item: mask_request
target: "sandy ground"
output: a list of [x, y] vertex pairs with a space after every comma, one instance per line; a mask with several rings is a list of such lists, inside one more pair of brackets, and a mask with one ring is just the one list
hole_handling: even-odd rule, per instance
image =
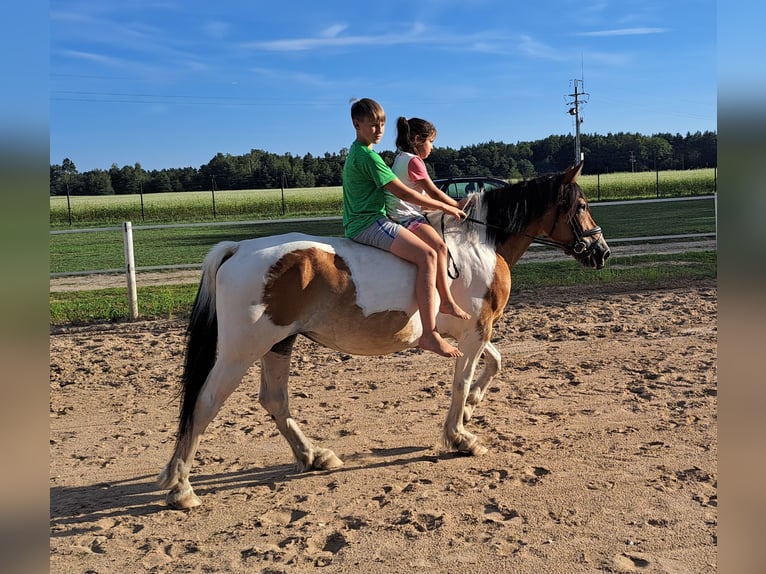
[[189, 512], [169, 510], [154, 481], [173, 449], [185, 324], [164, 321], [54, 330], [50, 338], [50, 569], [57, 573], [288, 573], [321, 571], [327, 573], [589, 573], [594, 572], [713, 573], [717, 562], [717, 289], [712, 281], [645, 290], [635, 287], [549, 289], [515, 295], [493, 337], [505, 364], [468, 426], [490, 450], [484, 457], [471, 457], [445, 452], [438, 443], [450, 396], [452, 361], [415, 350], [384, 357], [354, 357], [327, 350], [300, 339], [293, 356], [290, 400], [294, 415], [312, 441], [332, 448], [346, 464], [334, 472], [295, 473], [287, 444], [257, 402], [258, 366], [254, 367], [204, 435], [191, 480], [204, 505]]

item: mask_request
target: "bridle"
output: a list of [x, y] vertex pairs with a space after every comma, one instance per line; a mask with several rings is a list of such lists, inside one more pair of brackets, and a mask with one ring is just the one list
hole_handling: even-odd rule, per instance
[[573, 253], [578, 255], [585, 254], [589, 254], [596, 246], [596, 241], [586, 242], [585, 239], [602, 233], [601, 227], [599, 226], [584, 230], [575, 216], [571, 216], [568, 221], [574, 238], [571, 244], [568, 244], [550, 239], [557, 225], [561, 211], [561, 207], [559, 204], [556, 214], [553, 225], [547, 236], [533, 236], [526, 234], [523, 235], [532, 238], [534, 243], [560, 248], [567, 254]]
[[[597, 247], [597, 241], [586, 242], [585, 239], [602, 233], [602, 228], [598, 226], [585, 230], [573, 214], [568, 220], [574, 238], [571, 244], [557, 241], [550, 238], [558, 223], [562, 208], [559, 203], [552, 227], [546, 236], [535, 236], [523, 233], [525, 237], [531, 238], [533, 243], [554, 247], [561, 249], [567, 254], [588, 255]], [[469, 216], [462, 220], [499, 230], [506, 232], [505, 228]], [[453, 279], [457, 279], [460, 273], [448, 249], [449, 264], [448, 269], [448, 275]], [[445, 238], [445, 216], [440, 217], [441, 235]]]
[[[560, 216], [562, 206], [558, 206], [553, 225], [547, 236], [534, 236], [529, 234], [523, 233], [525, 237], [531, 238], [533, 243], [559, 248], [568, 254], [573, 253], [577, 254], [590, 253], [596, 246], [596, 242], [592, 240], [589, 244], [585, 239], [602, 233], [601, 227], [599, 226], [584, 230], [577, 219], [573, 216], [568, 219], [574, 238], [571, 244], [557, 241], [549, 238], [554, 232]], [[500, 230], [504, 230], [504, 228], [471, 217], [467, 217], [462, 221], [467, 221]], [[442, 218], [442, 236], [444, 233], [444, 218]]]

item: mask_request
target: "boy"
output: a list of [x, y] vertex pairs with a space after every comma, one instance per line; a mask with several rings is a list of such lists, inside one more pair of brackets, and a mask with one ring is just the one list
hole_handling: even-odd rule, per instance
[[386, 217], [384, 189], [405, 200], [431, 210], [440, 210], [459, 219], [466, 217], [465, 213], [458, 208], [417, 192], [401, 182], [372, 147], [381, 141], [385, 128], [385, 112], [377, 102], [368, 98], [354, 101], [351, 110], [352, 123], [357, 134], [345, 162], [343, 172], [343, 224], [346, 237], [358, 242], [380, 248], [416, 265], [415, 295], [420, 314], [423, 331], [418, 347], [446, 357], [460, 357], [463, 353], [442, 338], [436, 329], [436, 299], [435, 295], [437, 260], [436, 251], [410, 231]]

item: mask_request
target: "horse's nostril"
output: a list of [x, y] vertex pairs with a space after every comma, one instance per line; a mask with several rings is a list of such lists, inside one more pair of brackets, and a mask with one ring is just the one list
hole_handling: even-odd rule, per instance
[[608, 251], [605, 251], [603, 259], [604, 259], [605, 262], [610, 256], [611, 255], [610, 250], [606, 250]]

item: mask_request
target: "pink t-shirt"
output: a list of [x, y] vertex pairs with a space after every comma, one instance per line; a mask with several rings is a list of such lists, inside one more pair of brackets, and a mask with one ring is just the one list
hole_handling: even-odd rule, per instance
[[405, 183], [411, 187], [415, 187], [411, 184], [426, 179], [429, 177], [425, 164], [422, 158], [414, 154], [407, 165], [407, 173], [408, 179]]

